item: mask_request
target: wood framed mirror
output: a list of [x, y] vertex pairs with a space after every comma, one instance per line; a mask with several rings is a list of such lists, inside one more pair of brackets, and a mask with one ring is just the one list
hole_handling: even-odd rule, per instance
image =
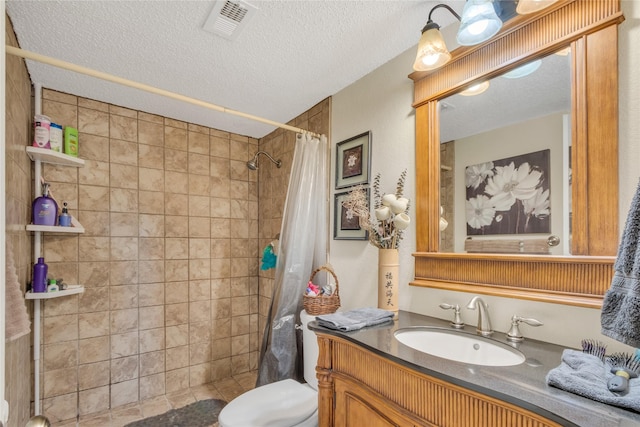
[[[618, 216], [618, 25], [624, 20], [618, 0], [562, 0], [533, 15], [517, 16], [506, 22], [501, 32], [485, 44], [453, 50], [451, 61], [439, 69], [429, 72], [416, 72], [410, 75], [414, 83], [414, 107], [416, 111], [416, 231], [415, 278], [411, 285], [597, 308], [601, 307], [603, 296], [610, 284], [619, 239]], [[571, 114], [570, 127], [572, 176], [571, 197], [572, 205], [570, 255], [524, 255], [516, 253], [445, 253], [440, 251], [440, 212], [441, 202], [439, 104], [442, 100], [475, 84], [500, 75], [533, 60], [537, 60], [567, 47], [571, 47]]]

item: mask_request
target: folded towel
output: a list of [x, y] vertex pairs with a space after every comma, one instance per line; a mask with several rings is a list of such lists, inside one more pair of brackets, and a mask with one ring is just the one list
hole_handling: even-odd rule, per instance
[[602, 334], [634, 347], [640, 347], [640, 208], [640, 183], [630, 205], [630, 207], [614, 267], [614, 274], [610, 288], [605, 294], [602, 307], [601, 318]]
[[546, 380], [549, 385], [604, 403], [634, 410], [640, 412], [640, 379], [630, 379], [628, 393], [622, 397], [608, 390], [607, 383], [609, 379], [615, 375], [610, 372], [611, 367], [593, 355], [574, 350], [567, 349], [563, 352], [561, 365], [553, 369], [547, 374]]
[[316, 319], [319, 325], [325, 327], [346, 332], [384, 323], [393, 319], [394, 312], [376, 308], [369, 307], [367, 308], [361, 308], [348, 311], [316, 316]]

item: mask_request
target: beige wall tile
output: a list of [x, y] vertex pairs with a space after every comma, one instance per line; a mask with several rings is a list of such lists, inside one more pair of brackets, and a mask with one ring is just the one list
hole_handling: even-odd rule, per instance
[[165, 332], [164, 328], [160, 328], [154, 329], [140, 331], [140, 353], [144, 353], [149, 352], [163, 350], [165, 347]]
[[211, 286], [209, 278], [205, 280], [193, 280], [189, 281], [189, 301], [203, 301], [211, 299], [210, 290]]
[[109, 137], [109, 114], [105, 112], [87, 108], [79, 107], [78, 110], [78, 132], [105, 137]]
[[127, 381], [120, 383], [112, 384], [110, 398], [111, 396], [111, 402], [110, 407], [113, 408], [124, 405], [128, 403], [137, 402], [138, 400], [138, 380], [137, 379], [133, 380]]
[[189, 383], [190, 387], [198, 385], [204, 384], [210, 381], [211, 373], [211, 363], [204, 363], [197, 365], [193, 365], [189, 367]]
[[208, 128], [206, 133], [195, 132], [191, 131], [188, 132], [188, 152], [198, 153], [202, 154], [209, 155], [209, 139]]
[[165, 269], [164, 261], [160, 260], [148, 260], [144, 261], [139, 261], [139, 283], [151, 283], [164, 282], [165, 278], [165, 274], [164, 267]]
[[230, 179], [227, 177], [213, 177], [213, 175], [210, 179], [211, 185], [211, 196], [219, 198], [230, 198]]
[[164, 131], [165, 143], [165, 148], [170, 148], [182, 151], [187, 151], [188, 141], [187, 132], [185, 128], [179, 129], [180, 128], [170, 127], [165, 125]]
[[110, 260], [117, 261], [134, 260], [138, 258], [138, 237], [110, 237]]
[[190, 359], [189, 361], [191, 366], [200, 364], [207, 363], [211, 360], [211, 346], [209, 342], [203, 342], [199, 343], [190, 344]]
[[132, 213], [138, 211], [138, 191], [136, 190], [115, 188], [111, 188], [109, 192], [110, 206], [111, 211], [118, 212], [125, 212]]
[[161, 238], [139, 238], [139, 260], [160, 260], [164, 259], [165, 253], [164, 242], [165, 244], [165, 239]]
[[184, 281], [188, 280], [189, 270], [189, 265], [188, 260], [166, 260], [165, 263], [165, 272], [166, 270], [165, 279], [168, 282], [173, 282]]
[[79, 133], [79, 145], [81, 144], [81, 150], [80, 157], [85, 159], [85, 167], [81, 169], [87, 169], [87, 160], [92, 160], [104, 162], [109, 162], [109, 141], [108, 137], [88, 134], [83, 133]]
[[165, 205], [164, 194], [163, 192], [149, 191], [139, 191], [139, 212], [149, 214], [165, 214]]
[[170, 304], [188, 302], [188, 295], [189, 289], [187, 280], [182, 282], [171, 282], [165, 284], [165, 292], [166, 296], [165, 300], [166, 304]]
[[194, 153], [189, 153], [188, 158], [188, 170], [190, 174], [202, 175], [209, 176], [210, 166], [210, 156]]
[[95, 311], [97, 312], [85, 313], [78, 314], [79, 328], [79, 338], [82, 339], [105, 336], [109, 334], [109, 311]]
[[214, 361], [223, 359], [231, 357], [231, 337], [227, 337], [218, 339], [212, 341], [211, 346], [212, 344], [212, 359]]
[[225, 279], [211, 279], [211, 298], [214, 300], [224, 298], [229, 298], [231, 295], [231, 280], [227, 278]]
[[210, 279], [210, 269], [211, 260], [207, 259], [189, 259], [189, 279], [191, 280]]
[[78, 209], [82, 211], [109, 211], [109, 187], [83, 185], [79, 185], [78, 190], [79, 190], [78, 201]]
[[164, 224], [165, 215], [149, 214], [140, 214], [138, 218], [139, 222], [139, 237], [164, 237], [165, 233]]
[[141, 167], [159, 169], [164, 171], [164, 159], [165, 153], [164, 148], [152, 145], [148, 145], [142, 143], [138, 145], [138, 162]]
[[165, 394], [165, 377], [164, 373], [159, 373], [140, 378], [140, 390], [139, 394], [140, 400], [154, 398], [152, 397], [160, 396]]
[[189, 345], [184, 345], [176, 347], [166, 349], [166, 368], [168, 372], [172, 370], [189, 366]]
[[138, 141], [142, 144], [147, 144], [151, 146], [156, 146], [160, 147], [164, 146], [164, 127], [162, 123], [154, 123], [146, 121], [138, 120]]
[[123, 334], [137, 331], [139, 323], [138, 320], [138, 311], [137, 307], [132, 309], [112, 310], [110, 313], [110, 330], [111, 334]]
[[140, 377], [159, 373], [164, 373], [165, 369], [165, 350], [158, 351], [140, 354]]
[[110, 228], [111, 236], [138, 236], [138, 213], [130, 213], [110, 212]]
[[134, 261], [119, 261], [115, 262], [110, 262], [110, 281], [111, 285], [128, 285], [138, 283], [138, 263]]
[[75, 368], [69, 368], [45, 371], [43, 375], [43, 398], [45, 398], [62, 395], [76, 391], [77, 383], [77, 369]]
[[250, 366], [250, 357], [249, 353], [245, 353], [238, 355], [232, 356], [231, 361], [231, 365], [232, 375], [236, 375], [247, 372], [251, 369]]
[[186, 389], [189, 388], [189, 367], [184, 367], [184, 368], [172, 370], [168, 370], [166, 373], [166, 392], [168, 393]]
[[159, 169], [143, 168], [138, 168], [139, 178], [139, 187], [141, 190], [154, 191], [164, 191], [165, 186], [164, 183], [164, 171]]
[[216, 136], [211, 135], [210, 138], [210, 155], [213, 156], [225, 158], [229, 158], [230, 152], [230, 142], [228, 137]]
[[138, 189], [138, 167], [134, 165], [116, 164], [112, 164], [110, 167], [110, 185], [112, 188]]
[[176, 347], [187, 346], [189, 338], [189, 329], [187, 323], [176, 325], [166, 327], [166, 331], [167, 349]]
[[78, 397], [78, 412], [80, 416], [84, 415], [91, 414], [106, 410], [109, 408], [109, 387], [106, 385], [104, 386], [81, 391]]
[[189, 217], [189, 237], [194, 238], [207, 238], [211, 237], [210, 228], [211, 230], [211, 221], [209, 218], [201, 217]]
[[136, 142], [137, 140], [138, 129], [137, 128], [137, 121], [134, 117], [129, 117], [119, 116], [111, 114], [110, 117], [110, 126], [109, 130], [111, 138], [128, 141]]
[[139, 374], [139, 358], [136, 354], [135, 356], [124, 357], [111, 360], [111, 364], [110, 368], [111, 374], [111, 383], [117, 383], [138, 378]]
[[211, 301], [191, 301], [189, 304], [189, 323], [195, 323], [209, 321], [211, 312]]
[[109, 139], [110, 153], [110, 162], [113, 164], [138, 165], [138, 143], [116, 139]]
[[165, 150], [165, 167], [166, 171], [172, 171], [185, 173], [188, 172], [188, 153], [184, 151], [167, 148]]
[[189, 194], [191, 195], [210, 196], [211, 190], [211, 179], [208, 177], [204, 177], [200, 175], [188, 174], [189, 182]]
[[211, 258], [228, 258], [231, 256], [230, 253], [231, 239], [211, 239]]
[[[83, 339], [79, 340], [78, 361], [81, 365], [104, 361], [108, 361], [111, 356], [109, 346], [109, 336], [105, 335], [99, 337]], [[109, 320], [107, 316], [107, 324]]]
[[209, 343], [211, 340], [211, 326], [210, 322], [202, 322], [198, 323], [189, 323], [189, 343], [192, 344], [205, 342]]
[[164, 327], [165, 323], [164, 318], [164, 306], [150, 306], [148, 307], [143, 307], [139, 308], [139, 317], [140, 315], [139, 326], [140, 330], [152, 329], [156, 328], [160, 328]]
[[138, 354], [138, 342], [139, 340], [138, 335], [138, 331], [121, 334], [112, 334], [110, 342], [111, 352], [111, 357], [112, 359], [121, 357], [130, 356]]
[[[78, 368], [78, 372], [79, 390], [85, 390], [104, 386], [108, 386], [110, 382], [110, 362], [107, 361], [100, 362], [80, 365]], [[107, 395], [105, 406], [107, 405], [109, 400]], [[106, 387], [107, 393], [109, 389]]]
[[[85, 286], [85, 292], [79, 295], [81, 301], [79, 309], [80, 312], [89, 311], [98, 311], [102, 305], [95, 299], [105, 296], [97, 292], [108, 292], [109, 277], [110, 265], [108, 262], [78, 262], [79, 270], [79, 282]], [[89, 309], [85, 311], [85, 305]], [[108, 301], [108, 293], [106, 298]]]
[[110, 164], [106, 161], [85, 159], [85, 167], [79, 169], [78, 174], [79, 182], [80, 184], [104, 186], [109, 186], [110, 182]]
[[210, 276], [212, 279], [219, 278], [227, 278], [231, 276], [231, 266], [229, 258], [223, 258], [219, 259], [211, 259], [211, 271]]
[[139, 284], [139, 306], [141, 307], [163, 305], [165, 301], [165, 283], [148, 283], [146, 284]]
[[214, 360], [211, 364], [211, 380], [214, 381], [231, 377], [231, 358], [226, 358], [224, 359]]
[[189, 213], [190, 217], [205, 217], [208, 219], [210, 216], [210, 196], [189, 195]]
[[48, 418], [50, 422], [55, 422], [63, 420], [67, 420], [76, 417], [78, 409], [77, 407], [78, 397], [77, 393], [75, 392], [49, 398], [46, 398], [41, 401], [43, 414]]
[[184, 220], [188, 222], [186, 215], [188, 215], [189, 204], [188, 201], [189, 199], [187, 194], [183, 194], [165, 193], [165, 198], [166, 202], [165, 207], [165, 213], [168, 215], [182, 215]]
[[60, 316], [44, 317], [43, 330], [44, 344], [51, 344], [69, 341], [75, 341], [79, 338], [78, 329], [78, 315], [62, 315]]
[[55, 344], [43, 346], [43, 366], [45, 370], [53, 370], [76, 367], [78, 358], [78, 350], [77, 346], [66, 343], [58, 343], [60, 344]]
[[110, 286], [110, 309], [115, 310], [134, 309], [138, 307], [138, 286], [134, 285], [122, 285], [118, 286]]
[[240, 316], [236, 316], [232, 317], [231, 322], [231, 335], [233, 336], [244, 335], [248, 335], [250, 331], [249, 319], [249, 315], [242, 315]]
[[189, 221], [187, 216], [165, 215], [165, 236], [170, 238], [173, 237], [189, 237]]

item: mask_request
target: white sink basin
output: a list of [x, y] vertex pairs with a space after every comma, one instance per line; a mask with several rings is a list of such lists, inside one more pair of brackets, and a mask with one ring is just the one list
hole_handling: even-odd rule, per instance
[[401, 343], [421, 352], [435, 356], [464, 363], [487, 366], [511, 366], [523, 363], [527, 357], [518, 350], [500, 342], [470, 334], [465, 332], [433, 327], [422, 327], [401, 329], [395, 332], [395, 338]]

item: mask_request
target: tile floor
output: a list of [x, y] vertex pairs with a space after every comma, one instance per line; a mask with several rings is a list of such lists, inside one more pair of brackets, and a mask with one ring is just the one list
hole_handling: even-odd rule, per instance
[[[134, 421], [161, 414], [171, 409], [177, 409], [199, 400], [210, 399], [220, 399], [228, 402], [244, 392], [254, 388], [257, 376], [257, 371], [252, 371], [223, 380], [172, 393], [137, 403], [114, 408], [109, 411], [81, 418], [77, 420], [72, 420], [56, 423], [52, 423], [52, 427], [122, 427]], [[217, 427], [217, 423], [211, 426]]]

